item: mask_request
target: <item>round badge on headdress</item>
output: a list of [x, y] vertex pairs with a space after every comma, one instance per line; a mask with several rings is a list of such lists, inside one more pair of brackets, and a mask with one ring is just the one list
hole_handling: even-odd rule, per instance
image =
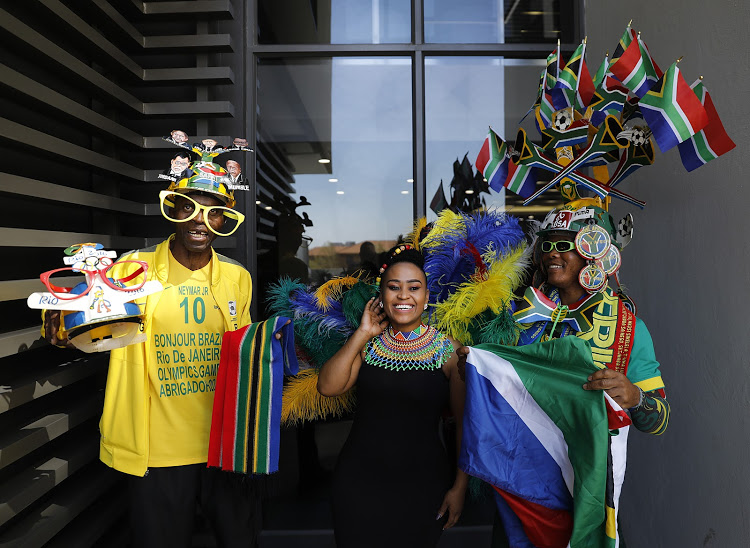
[[581, 270], [579, 274], [579, 283], [584, 289], [590, 293], [595, 293], [600, 291], [607, 285], [607, 276], [603, 269], [596, 264], [589, 264]]
[[618, 249], [615, 245], [611, 245], [603, 258], [596, 260], [596, 264], [602, 268], [606, 273], [608, 275], [612, 275], [618, 271], [621, 265], [621, 255]]
[[600, 226], [595, 224], [590, 224], [578, 231], [575, 240], [576, 249], [581, 256], [587, 259], [594, 260], [599, 259], [605, 256], [611, 246], [611, 240], [607, 230]]

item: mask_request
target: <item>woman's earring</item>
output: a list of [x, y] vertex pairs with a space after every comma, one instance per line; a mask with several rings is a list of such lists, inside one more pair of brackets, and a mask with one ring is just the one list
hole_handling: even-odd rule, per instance
[[428, 304], [425, 304], [424, 306], [424, 310], [427, 310], [428, 306]]
[[381, 301], [379, 304], [380, 308], [382, 309], [384, 306], [383, 302]]

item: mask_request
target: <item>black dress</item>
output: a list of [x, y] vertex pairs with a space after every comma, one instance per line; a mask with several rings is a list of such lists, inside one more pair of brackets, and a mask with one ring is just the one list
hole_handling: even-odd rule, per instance
[[434, 547], [438, 541], [446, 518], [435, 520], [445, 494], [451, 485], [452, 475], [446, 451], [439, 437], [439, 420], [449, 401], [449, 383], [441, 369], [396, 371], [371, 365], [365, 361], [360, 368], [357, 381], [357, 409], [351, 432], [342, 450], [334, 476], [333, 491], [333, 513], [337, 548], [398, 547]]

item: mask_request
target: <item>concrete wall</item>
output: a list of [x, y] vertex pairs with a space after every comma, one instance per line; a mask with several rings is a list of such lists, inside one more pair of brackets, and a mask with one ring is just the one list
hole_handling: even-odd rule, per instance
[[[744, 226], [750, 210], [750, 190], [747, 179], [750, 168], [746, 146], [749, 131], [747, 91], [750, 80], [750, 4], [734, 0], [632, 0], [625, 2], [590, 0], [586, 6], [587, 59], [594, 72], [607, 48], [611, 53], [630, 18], [663, 70], [680, 56], [685, 56], [679, 66], [689, 84], [701, 74], [727, 130], [738, 148], [689, 174], [682, 167], [677, 148], [657, 156], [653, 166], [643, 168], [622, 185], [623, 190], [649, 202], [644, 212], [637, 213], [634, 240], [625, 251], [622, 277], [651, 332], [672, 407], [671, 425], [662, 437], [632, 434], [621, 518], [628, 547], [737, 547], [750, 545], [750, 446], [747, 442], [750, 418], [750, 340], [747, 317], [750, 240]], [[619, 205], [620, 217], [626, 209]]]

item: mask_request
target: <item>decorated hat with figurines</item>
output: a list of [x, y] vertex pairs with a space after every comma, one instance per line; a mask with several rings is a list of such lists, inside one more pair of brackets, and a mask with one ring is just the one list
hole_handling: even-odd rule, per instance
[[252, 152], [245, 138], [235, 138], [231, 146], [225, 146], [218, 144], [216, 140], [210, 138], [204, 139], [199, 143], [188, 144], [188, 136], [183, 130], [173, 130], [169, 136], [165, 136], [163, 140], [198, 155], [199, 159], [191, 163], [190, 167], [180, 178], [172, 178], [168, 190], [180, 193], [186, 193], [199, 191], [215, 195], [224, 202], [227, 207], [233, 207], [236, 203], [227, 172], [223, 167], [213, 161], [219, 155], [228, 152], [237, 151]]

